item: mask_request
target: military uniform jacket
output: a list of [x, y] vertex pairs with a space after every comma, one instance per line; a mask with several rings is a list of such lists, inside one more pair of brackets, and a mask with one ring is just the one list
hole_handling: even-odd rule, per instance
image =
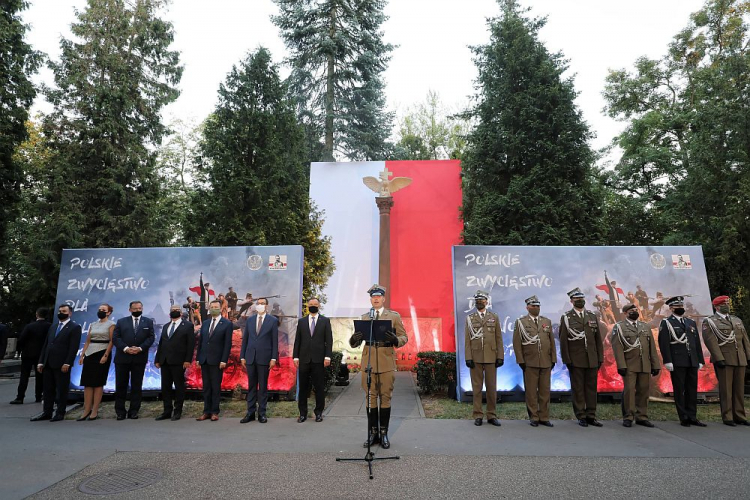
[[[703, 339], [711, 355], [711, 362], [723, 361], [730, 366], [747, 366], [750, 355], [750, 340], [743, 323], [737, 316], [728, 316], [728, 320], [717, 314], [715, 314], [705, 319], [702, 326], [703, 334]], [[722, 336], [729, 337], [734, 330], [735, 341], [719, 345], [723, 343], [709, 325], [708, 320], [710, 319], [717, 328]]]
[[[624, 320], [617, 323], [613, 329], [611, 343], [618, 369], [626, 369], [631, 372], [640, 373], [647, 373], [661, 368], [656, 347], [656, 342], [652, 335], [650, 327], [647, 323], [637, 321], [635, 327], [630, 320]], [[630, 348], [640, 340], [640, 347]]]
[[[517, 363], [522, 364], [522, 363], [531, 368], [551, 368], [552, 364], [557, 363], [557, 357], [551, 319], [541, 316], [538, 317], [538, 328], [529, 314], [516, 320], [513, 333], [513, 346]], [[529, 343], [528, 339], [525, 340], [522, 330], [518, 325], [522, 325], [527, 335], [532, 338], [538, 336], [539, 343]]]
[[[603, 362], [603, 354], [602, 329], [597, 318], [593, 312], [585, 310], [583, 320], [579, 317], [575, 309], [571, 309], [560, 318], [559, 335], [562, 359], [564, 364], [571, 364], [577, 368], [598, 368]], [[585, 334], [585, 339], [573, 340], [574, 333], [568, 331], [565, 322], [566, 316], [571, 329]]]
[[[481, 318], [479, 311], [475, 312], [467, 316], [465, 327], [465, 361], [473, 360], [476, 363], [494, 363], [498, 360], [504, 359], [504, 352], [501, 328], [498, 315], [487, 310], [484, 314], [484, 318]], [[472, 340], [472, 330], [475, 334]]]
[[[387, 347], [379, 347], [373, 349], [373, 355], [370, 361], [372, 369], [372, 373], [382, 373], [396, 371], [396, 360], [395, 347], [389, 346]], [[408, 339], [400, 314], [391, 310], [383, 309], [383, 313], [379, 316], [378, 320], [390, 320], [398, 338], [398, 347], [400, 348], [408, 342]], [[362, 368], [364, 369], [370, 356], [371, 346], [364, 345], [362, 356]], [[369, 313], [361, 315], [361, 319], [366, 320], [370, 319]], [[374, 354], [377, 350], [377, 355]]]
[[[658, 338], [659, 347], [664, 364], [671, 363], [677, 367], [692, 367], [697, 368], [699, 364], [705, 364], [704, 358], [696, 322], [689, 318], [684, 318], [685, 323], [684, 326], [678, 317], [672, 315], [662, 320], [660, 324]], [[675, 343], [669, 330], [667, 323], [671, 326], [678, 338], [681, 338], [684, 332], [689, 344]]]

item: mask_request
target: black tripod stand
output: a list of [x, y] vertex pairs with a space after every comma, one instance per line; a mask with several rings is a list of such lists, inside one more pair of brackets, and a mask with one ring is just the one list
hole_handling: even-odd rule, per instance
[[369, 416], [371, 411], [370, 402], [370, 398], [372, 382], [372, 373], [371, 356], [374, 347], [376, 354], [376, 363], [378, 360], [377, 351], [378, 347], [373, 341], [373, 320], [375, 316], [375, 311], [371, 307], [370, 314], [370, 328], [368, 344], [370, 347], [367, 358], [367, 365], [365, 371], [367, 378], [366, 407], [368, 418], [368, 424], [367, 450], [364, 458], [336, 458], [336, 461], [347, 462], [354, 462], [363, 461], [367, 463], [369, 471], [369, 479], [374, 479], [372, 464], [374, 461], [387, 460], [399, 460], [400, 456], [382, 457], [375, 457], [374, 453], [371, 449], [371, 439], [369, 439]]

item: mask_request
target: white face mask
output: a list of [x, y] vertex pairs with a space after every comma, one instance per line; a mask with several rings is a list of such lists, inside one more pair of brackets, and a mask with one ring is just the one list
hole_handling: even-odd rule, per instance
[[259, 314], [263, 314], [264, 313], [266, 309], [266, 305], [265, 304], [261, 304], [256, 306], [256, 310]]

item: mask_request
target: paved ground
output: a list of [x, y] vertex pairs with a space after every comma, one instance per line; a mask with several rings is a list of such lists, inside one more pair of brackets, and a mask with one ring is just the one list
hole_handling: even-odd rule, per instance
[[500, 429], [486, 425], [476, 428], [471, 420], [438, 420], [421, 418], [421, 405], [409, 374], [399, 374], [396, 386], [394, 416], [391, 427], [392, 449], [376, 451], [376, 456], [401, 455], [401, 460], [375, 463], [375, 480], [368, 482], [365, 464], [338, 463], [336, 457], [364, 457], [362, 445], [366, 428], [362, 407], [364, 401], [357, 377], [328, 410], [325, 422], [297, 424], [294, 419], [270, 419], [268, 424], [252, 423], [240, 426], [238, 419], [223, 419], [215, 423], [190, 420], [156, 422], [150, 419], [84, 422], [28, 422], [28, 418], [40, 411], [40, 404], [7, 405], [14, 396], [17, 381], [0, 380], [0, 426], [3, 460], [0, 470], [0, 499], [22, 498], [37, 493], [36, 498], [89, 497], [75, 490], [81, 481], [96, 474], [134, 465], [157, 467], [164, 475], [161, 482], [116, 498], [208, 496], [286, 498], [311, 497], [316, 490], [331, 498], [369, 496], [426, 498], [540, 496], [563, 498], [586, 495], [676, 497], [681, 496], [744, 497], [750, 485], [750, 428], [731, 428], [715, 423], [706, 428], [683, 428], [674, 422], [659, 423], [657, 429], [623, 428], [619, 422], [606, 422], [604, 428], [580, 428], [572, 421], [555, 421], [555, 428], [532, 428], [524, 421], [505, 421]]

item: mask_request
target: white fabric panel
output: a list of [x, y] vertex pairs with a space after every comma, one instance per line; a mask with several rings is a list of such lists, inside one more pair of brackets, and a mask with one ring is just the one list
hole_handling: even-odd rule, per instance
[[366, 291], [378, 278], [379, 215], [375, 200], [376, 194], [363, 184], [362, 178], [366, 176], [376, 176], [385, 168], [385, 162], [326, 163], [311, 163], [310, 198], [324, 214], [323, 234], [331, 238], [331, 249], [336, 268], [324, 292], [327, 297], [323, 312], [330, 317], [353, 317], [361, 315], [371, 307]]

